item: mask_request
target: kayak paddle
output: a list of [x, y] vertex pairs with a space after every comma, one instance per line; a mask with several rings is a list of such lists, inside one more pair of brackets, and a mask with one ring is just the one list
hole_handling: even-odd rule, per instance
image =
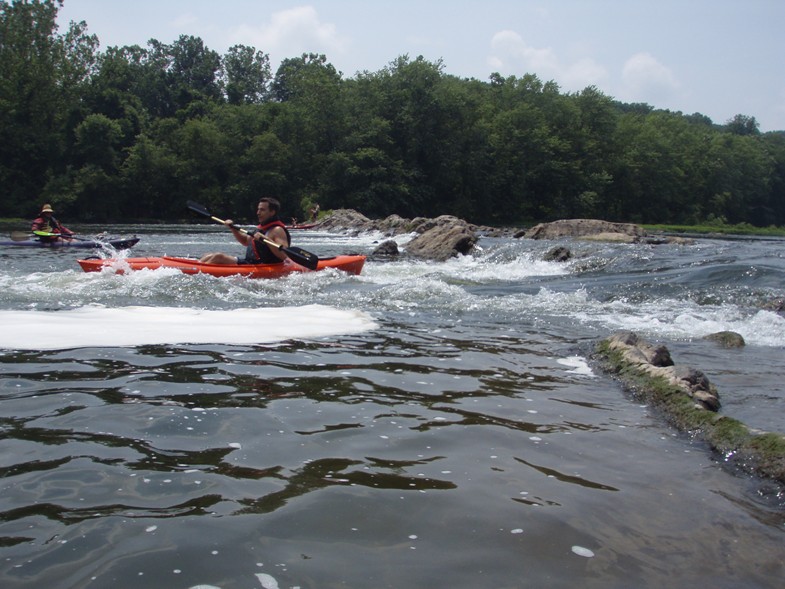
[[72, 234], [63, 234], [36, 230], [32, 232], [37, 236], [44, 237], [57, 237], [65, 239], [73, 239], [81, 241], [91, 241], [93, 240], [78, 237]]
[[[268, 245], [282, 251], [292, 260], [298, 264], [312, 270], [316, 269], [319, 261], [318, 257], [312, 253], [297, 247], [286, 247], [264, 237], [261, 239]], [[214, 216], [202, 205], [188, 199], [187, 205], [190, 210], [207, 217], [221, 224], [225, 224], [224, 220]], [[247, 231], [234, 225], [231, 226], [246, 235], [250, 235]]]

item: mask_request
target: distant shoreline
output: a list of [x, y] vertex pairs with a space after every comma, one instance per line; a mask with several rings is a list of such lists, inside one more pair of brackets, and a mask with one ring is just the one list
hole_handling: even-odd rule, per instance
[[689, 234], [703, 236], [708, 236], [715, 234], [724, 236], [735, 235], [766, 236], [773, 237], [785, 237], [785, 227], [765, 227], [767, 228], [754, 227], [747, 224], [731, 225], [654, 225], [642, 224], [641, 226], [649, 232], [671, 233], [680, 235]]
[[[656, 225], [643, 224], [639, 225], [651, 233], [658, 233], [690, 236], [709, 237], [714, 234], [725, 237], [734, 236], [785, 237], [785, 227], [754, 227], [747, 224], [731, 225]], [[0, 218], [0, 231], [20, 230], [20, 226], [26, 228], [32, 220], [11, 218]], [[162, 223], [162, 219], [151, 219], [134, 222], [134, 224], [144, 224], [157, 225]], [[171, 224], [177, 224], [183, 220], [172, 220]], [[79, 221], [71, 221], [71, 224], [79, 225]]]

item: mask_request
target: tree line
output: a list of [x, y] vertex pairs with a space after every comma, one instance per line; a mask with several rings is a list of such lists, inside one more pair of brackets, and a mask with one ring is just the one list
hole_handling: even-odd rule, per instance
[[401, 55], [378, 71], [344, 76], [320, 53], [284, 59], [273, 74], [268, 55], [250, 46], [235, 45], [223, 56], [205, 46], [201, 38], [183, 35], [169, 45], [152, 39], [145, 46], [110, 47], [100, 52], [97, 36], [88, 34], [86, 22], [73, 23], [61, 34], [55, 20], [63, 0], [0, 1], [0, 217], [30, 217], [47, 201], [65, 218], [89, 223], [187, 219], [186, 200], [197, 200], [225, 217], [252, 218], [258, 196], [278, 196], [287, 216], [302, 217], [316, 201], [322, 209], [353, 208], [374, 219], [395, 213], [407, 218], [452, 214], [479, 224], [508, 225], [575, 217], [662, 224], [747, 223], [757, 226], [785, 225], [785, 132], [761, 133], [754, 117], [740, 114], [720, 126], [699, 113], [690, 115], [616, 101], [593, 86], [572, 94], [531, 74], [504, 77], [494, 72], [486, 82], [446, 75], [443, 63]]

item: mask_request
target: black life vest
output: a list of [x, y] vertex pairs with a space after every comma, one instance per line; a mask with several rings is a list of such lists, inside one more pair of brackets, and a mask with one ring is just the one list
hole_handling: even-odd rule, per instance
[[[266, 243], [262, 241], [252, 239], [250, 243], [247, 245], [245, 258], [247, 263], [260, 264], [274, 264], [283, 262], [274, 254]], [[287, 240], [287, 246], [291, 245], [291, 237], [285, 225], [277, 215], [263, 225], [258, 225], [257, 229], [265, 235], [271, 229], [277, 226], [283, 228], [286, 234]]]

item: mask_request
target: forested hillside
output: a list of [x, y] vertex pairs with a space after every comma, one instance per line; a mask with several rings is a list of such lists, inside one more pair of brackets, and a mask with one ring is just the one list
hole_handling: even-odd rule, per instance
[[283, 200], [286, 215], [301, 217], [314, 201], [324, 208], [355, 208], [370, 217], [457, 215], [476, 223], [509, 225], [576, 217], [645, 223], [692, 224], [717, 221], [785, 226], [785, 132], [761, 134], [754, 116], [741, 115], [719, 125], [702, 115], [663, 111], [646, 104], [623, 104], [590, 86], [579, 93], [562, 93], [557, 85], [530, 74], [505, 78], [493, 73], [484, 81], [447, 76], [441, 63], [400, 55], [379, 71], [344, 76], [322, 55], [309, 54], [285, 59], [274, 74], [264, 51], [239, 44], [221, 56], [197, 38], [184, 35], [170, 44], [151, 39], [147, 46], [111, 47], [101, 52], [86, 23], [72, 23], [68, 31], [58, 31], [55, 22], [59, 1], [0, 1], [0, 217], [31, 217], [47, 201], [67, 220], [87, 222], [187, 219], [186, 199], [198, 200], [225, 216], [251, 219], [257, 197], [272, 194]]

